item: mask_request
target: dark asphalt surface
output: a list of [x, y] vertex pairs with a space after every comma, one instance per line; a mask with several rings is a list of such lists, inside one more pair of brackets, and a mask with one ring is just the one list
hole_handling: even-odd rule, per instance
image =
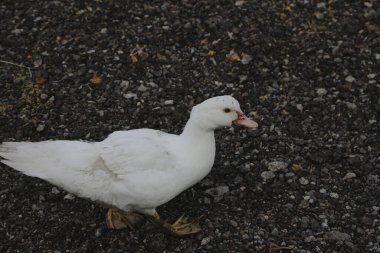
[[118, 1], [114, 0], [82, 1], [21, 1], [2, 0], [0, 7], [0, 141], [63, 139], [103, 140], [112, 131], [145, 127], [180, 133], [193, 105], [209, 97], [226, 94], [232, 95], [239, 100], [244, 111], [260, 123], [262, 134], [240, 129], [223, 129], [217, 132], [217, 156], [213, 170], [207, 178], [159, 209], [161, 216], [171, 221], [184, 212], [193, 217], [205, 215], [201, 223], [204, 232], [194, 237], [179, 240], [163, 234], [146, 222], [136, 232], [107, 230], [104, 218], [107, 208], [76, 197], [41, 180], [25, 176], [0, 164], [0, 252], [301, 252], [380, 252], [380, 153], [380, 85], [379, 81], [380, 49], [380, 7], [378, 1], [316, 1], [312, 0], [256, 1]]

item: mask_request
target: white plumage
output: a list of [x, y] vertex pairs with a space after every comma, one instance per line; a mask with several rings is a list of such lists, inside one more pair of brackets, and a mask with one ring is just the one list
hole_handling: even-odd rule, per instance
[[149, 215], [154, 214], [156, 207], [167, 202], [183, 191], [199, 181], [208, 174], [214, 162], [215, 150], [214, 129], [225, 126], [229, 126], [233, 122], [244, 126], [253, 128], [258, 127], [256, 123], [246, 118], [241, 112], [239, 104], [235, 99], [229, 96], [222, 96], [209, 99], [193, 108], [190, 119], [181, 135], [168, 134], [157, 130], [145, 129], [113, 132], [104, 141], [98, 142], [68, 141], [18, 142], [4, 142], [0, 147], [1, 162], [29, 176], [41, 178], [78, 196], [105, 203], [125, 211], [136, 211]]

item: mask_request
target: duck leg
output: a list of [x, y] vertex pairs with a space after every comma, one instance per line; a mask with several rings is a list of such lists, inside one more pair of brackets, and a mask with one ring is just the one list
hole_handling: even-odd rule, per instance
[[161, 229], [165, 232], [173, 236], [179, 237], [183, 237], [188, 236], [199, 233], [201, 230], [201, 228], [199, 224], [199, 220], [201, 217], [197, 219], [191, 220], [190, 221], [187, 217], [183, 215], [178, 218], [173, 224], [170, 224], [162, 220], [157, 212], [153, 215], [147, 217], [149, 221]]
[[129, 228], [133, 231], [135, 231], [135, 225], [136, 225], [141, 222], [144, 218], [142, 215], [132, 212], [128, 212], [124, 211], [114, 208], [110, 208], [107, 213], [106, 215], [106, 219], [107, 227], [111, 229], [120, 229]]

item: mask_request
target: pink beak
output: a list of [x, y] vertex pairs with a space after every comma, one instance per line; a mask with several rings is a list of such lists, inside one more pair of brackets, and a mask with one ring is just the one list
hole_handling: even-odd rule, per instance
[[249, 128], [254, 129], [258, 127], [258, 124], [254, 121], [246, 117], [244, 113], [237, 111], [237, 118], [234, 122], [235, 125], [243, 126]]

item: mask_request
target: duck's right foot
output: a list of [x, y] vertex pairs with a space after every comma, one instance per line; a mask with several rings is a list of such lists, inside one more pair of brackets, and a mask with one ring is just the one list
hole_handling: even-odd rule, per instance
[[188, 217], [187, 217], [183, 215], [178, 218], [173, 224], [170, 224], [160, 219], [158, 213], [157, 213], [152, 216], [148, 216], [148, 220], [157, 226], [165, 232], [173, 236], [180, 237], [190, 236], [198, 233], [201, 232], [201, 228], [199, 224], [199, 220], [200, 218], [192, 220], [189, 220]]

